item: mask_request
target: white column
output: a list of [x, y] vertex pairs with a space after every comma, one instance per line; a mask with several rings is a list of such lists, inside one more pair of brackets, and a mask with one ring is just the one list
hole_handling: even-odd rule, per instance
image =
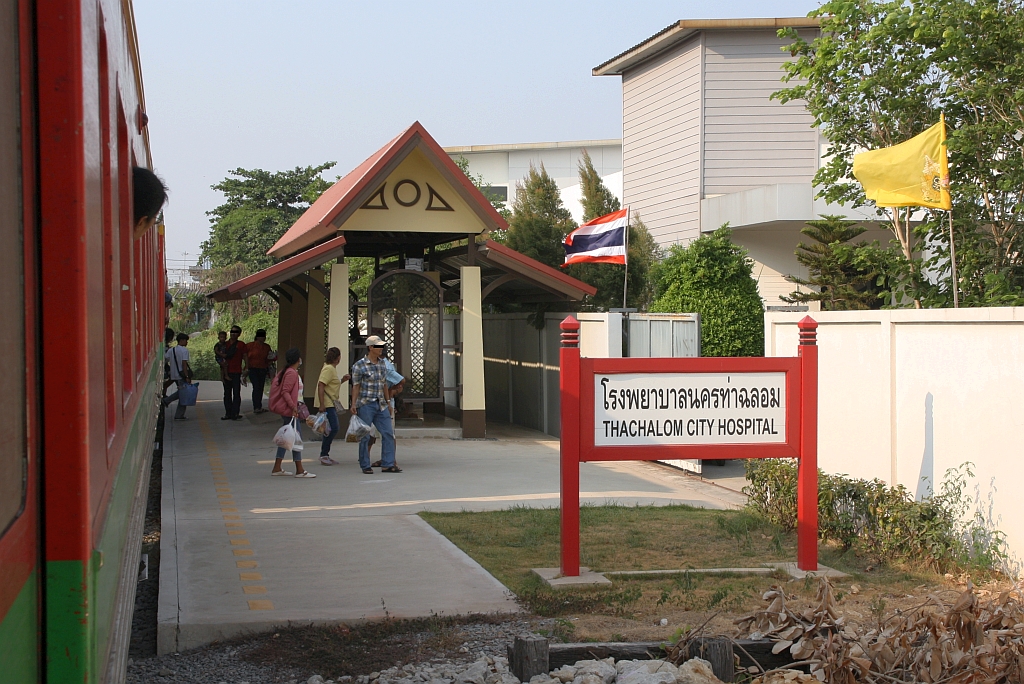
[[461, 377], [463, 390], [461, 400], [463, 438], [481, 438], [485, 436], [485, 397], [481, 285], [481, 272], [478, 266], [465, 266], [460, 268], [462, 307], [461, 320], [462, 336]]
[[[331, 271], [331, 280], [327, 347], [336, 347], [342, 352], [342, 360], [338, 368], [340, 377], [349, 372], [349, 269], [348, 264], [340, 262], [333, 265]], [[349, 403], [350, 392], [348, 383], [343, 383], [340, 392], [341, 401], [346, 407]]]

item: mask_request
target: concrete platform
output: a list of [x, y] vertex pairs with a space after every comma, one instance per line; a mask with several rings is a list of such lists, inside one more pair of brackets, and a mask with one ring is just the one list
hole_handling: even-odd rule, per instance
[[[281, 422], [275, 414], [252, 415], [248, 402], [243, 402], [243, 421], [221, 421], [222, 403], [209, 399], [188, 410], [188, 420], [176, 423], [168, 412], [164, 438], [162, 522], [158, 646], [160, 654], [194, 648], [219, 639], [290, 623], [336, 623], [395, 617], [518, 611], [517, 605], [502, 584], [418, 517], [420, 511], [496, 510], [515, 505], [558, 506], [558, 442], [540, 433], [508, 428], [494, 440], [404, 439], [398, 441], [398, 461], [405, 473], [362, 475], [356, 464], [357, 445], [335, 441], [331, 455], [342, 464], [325, 468], [318, 463], [320, 442], [306, 442], [304, 464], [317, 478], [270, 477], [275, 449], [271, 440]], [[741, 495], [648, 463], [582, 464], [580, 500], [593, 503], [652, 504], [682, 503], [716, 509], [737, 508], [745, 502]], [[379, 444], [371, 453], [379, 459]]]

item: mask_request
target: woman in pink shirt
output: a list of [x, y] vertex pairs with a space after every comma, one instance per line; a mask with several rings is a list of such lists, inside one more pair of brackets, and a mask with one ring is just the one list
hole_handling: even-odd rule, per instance
[[[283, 417], [283, 424], [286, 425], [299, 416], [299, 406], [302, 396], [302, 382], [298, 371], [302, 362], [299, 348], [291, 348], [286, 352], [285, 359], [286, 365], [275, 378], [271, 390], [269, 401], [269, 409]], [[296, 470], [295, 478], [316, 478], [315, 474], [304, 470], [301, 460], [302, 451], [291, 451]], [[275, 463], [272, 470], [272, 476], [288, 476], [293, 473], [282, 470], [282, 463], [286, 450], [278, 446]], [[301, 426], [302, 420], [297, 420], [297, 426]]]

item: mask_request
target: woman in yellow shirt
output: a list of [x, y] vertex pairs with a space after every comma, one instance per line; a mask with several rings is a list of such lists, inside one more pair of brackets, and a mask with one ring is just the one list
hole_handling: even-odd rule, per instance
[[341, 359], [341, 351], [336, 347], [332, 347], [326, 352], [325, 363], [319, 375], [316, 396], [316, 406], [320, 413], [326, 413], [328, 423], [330, 427], [330, 433], [322, 438], [320, 459], [321, 465], [334, 465], [339, 463], [330, 457], [330, 447], [340, 428], [337, 413], [341, 384], [350, 380], [349, 374], [339, 378], [337, 371], [337, 367]]

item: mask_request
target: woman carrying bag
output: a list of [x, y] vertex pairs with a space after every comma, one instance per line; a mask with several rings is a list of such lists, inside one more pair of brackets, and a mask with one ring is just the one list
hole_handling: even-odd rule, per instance
[[[305, 404], [301, 402], [303, 386], [298, 370], [302, 362], [299, 348], [291, 348], [285, 354], [285, 367], [276, 375], [272, 384], [269, 400], [269, 409], [282, 416], [284, 426], [291, 425], [295, 432], [296, 439], [301, 439], [300, 425], [308, 414]], [[296, 471], [294, 476], [298, 478], [316, 478], [315, 474], [304, 470], [301, 460], [301, 448], [297, 450], [293, 448], [291, 452]], [[285, 447], [278, 446], [275, 463], [272, 470], [272, 476], [288, 476], [293, 473], [282, 470], [282, 462], [286, 451]]]
[[346, 374], [342, 377], [338, 377], [337, 368], [341, 358], [341, 350], [336, 347], [331, 347], [326, 353], [324, 365], [319, 376], [315, 404], [320, 414], [324, 414], [330, 430], [323, 438], [321, 444], [320, 463], [326, 466], [335, 465], [339, 462], [330, 457], [330, 451], [331, 445], [339, 430], [338, 412], [341, 384], [349, 380], [350, 376]]

